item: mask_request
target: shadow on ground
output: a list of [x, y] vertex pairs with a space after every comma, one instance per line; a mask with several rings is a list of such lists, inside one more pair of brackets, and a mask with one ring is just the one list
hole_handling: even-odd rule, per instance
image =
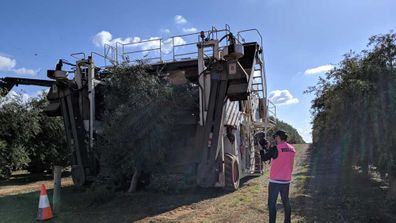
[[[173, 210], [181, 206], [188, 205], [216, 197], [220, 197], [226, 194], [223, 189], [209, 189], [195, 188], [187, 191], [171, 192], [167, 193], [149, 190], [140, 191], [132, 194], [121, 192], [114, 193], [94, 192], [88, 189], [80, 189], [73, 187], [64, 187], [61, 192], [61, 213], [55, 213], [55, 218], [48, 222], [85, 222], [88, 220], [92, 222], [132, 222]], [[36, 218], [39, 199], [39, 192], [32, 192], [28, 193], [0, 197], [0, 218], [2, 222], [32, 222]], [[52, 190], [47, 190], [50, 202], [52, 205]]]
[[[26, 172], [24, 173], [23, 173], [12, 175], [10, 179], [4, 180], [0, 180], [0, 187], [3, 186], [7, 186], [22, 185], [39, 181], [48, 180], [52, 180], [53, 178], [53, 174], [51, 173], [39, 173], [31, 174], [27, 172]], [[70, 171], [63, 171], [62, 173], [62, 177], [68, 177], [72, 174]]]
[[338, 166], [334, 161], [337, 157], [322, 156], [315, 153], [314, 148], [310, 147], [306, 155], [307, 164], [305, 169], [300, 170], [300, 172], [294, 175], [296, 187], [298, 192], [291, 200], [292, 206], [297, 215], [302, 216], [308, 222], [396, 222], [395, 209], [396, 211], [396, 202], [393, 200], [387, 200], [386, 197], [387, 188], [384, 182], [379, 182], [364, 176], [356, 171], [348, 171]]

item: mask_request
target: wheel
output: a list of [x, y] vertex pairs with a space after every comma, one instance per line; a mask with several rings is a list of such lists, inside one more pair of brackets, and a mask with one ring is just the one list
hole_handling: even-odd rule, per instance
[[239, 187], [240, 180], [239, 171], [239, 166], [237, 158], [233, 155], [229, 154], [225, 154], [225, 189], [227, 190], [234, 191], [238, 189]]

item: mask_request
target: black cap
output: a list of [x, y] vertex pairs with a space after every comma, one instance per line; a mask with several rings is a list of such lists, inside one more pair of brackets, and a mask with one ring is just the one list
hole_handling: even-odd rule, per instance
[[287, 134], [284, 130], [279, 130], [275, 132], [273, 136], [273, 137], [278, 136], [283, 140], [287, 140], [288, 135]]

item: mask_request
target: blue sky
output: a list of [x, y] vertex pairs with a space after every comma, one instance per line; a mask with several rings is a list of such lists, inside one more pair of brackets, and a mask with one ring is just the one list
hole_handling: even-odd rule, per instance
[[[212, 26], [221, 27], [228, 23], [233, 31], [256, 27], [263, 34], [267, 78], [269, 92], [277, 104], [278, 117], [296, 127], [306, 140], [310, 141], [311, 116], [309, 110], [313, 96], [302, 94], [307, 87], [315, 84], [319, 75], [339, 62], [349, 50], [359, 51], [364, 49], [370, 36], [396, 30], [396, 0], [284, 0], [188, 1], [87, 1], [65, 0], [61, 1], [47, 0], [26, 1], [18, 0], [1, 0], [0, 5], [0, 76], [14, 76], [38, 78], [46, 78], [46, 69], [52, 69], [59, 58], [72, 59], [68, 56], [74, 52], [104, 51], [101, 47], [96, 47], [95, 36], [102, 31], [106, 31], [105, 35], [98, 35], [102, 43], [119, 38], [124, 41], [137, 37], [144, 39], [182, 34], [189, 29], [206, 30]], [[38, 88], [26, 87], [22, 90], [29, 95], [35, 95]], [[111, 39], [105, 38], [111, 33]]]

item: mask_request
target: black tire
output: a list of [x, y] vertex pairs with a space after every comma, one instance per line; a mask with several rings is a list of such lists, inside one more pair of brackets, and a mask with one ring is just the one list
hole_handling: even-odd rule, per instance
[[234, 191], [238, 189], [239, 187], [240, 182], [239, 169], [239, 165], [237, 159], [234, 155], [229, 154], [225, 154], [225, 189], [230, 191]]

